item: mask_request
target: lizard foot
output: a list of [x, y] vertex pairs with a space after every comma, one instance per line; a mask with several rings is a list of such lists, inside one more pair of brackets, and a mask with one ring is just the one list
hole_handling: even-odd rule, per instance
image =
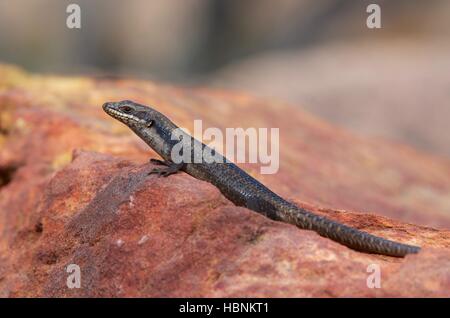
[[182, 169], [184, 165], [185, 164], [178, 164], [166, 162], [164, 162], [164, 165], [168, 166], [164, 168], [155, 168], [151, 170], [147, 175], [156, 174], [159, 176], [167, 177], [168, 176], [176, 173]]

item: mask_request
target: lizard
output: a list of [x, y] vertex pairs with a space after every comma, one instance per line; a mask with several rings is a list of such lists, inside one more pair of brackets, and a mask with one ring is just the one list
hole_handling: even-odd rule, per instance
[[[176, 129], [180, 133], [180, 128], [164, 115], [153, 108], [127, 100], [117, 102], [105, 102], [102, 107], [107, 114], [126, 125], [158, 154], [164, 160], [150, 159], [151, 162], [160, 166], [160, 168], [154, 168], [148, 173], [166, 177], [177, 172], [183, 171], [196, 178], [210, 183], [217, 187], [223, 195], [237, 206], [242, 206], [259, 213], [273, 220], [293, 224], [301, 229], [312, 230], [323, 236], [346, 246], [356, 251], [397, 257], [401, 257], [419, 252], [421, 247], [396, 242], [367, 233], [316, 214], [308, 210], [291, 203], [275, 193], [219, 153], [215, 153], [216, 158], [224, 159], [211, 162], [194, 160], [196, 155], [195, 148], [200, 146], [202, 150], [206, 149], [214, 153], [210, 147], [202, 143], [183, 130], [178, 138], [173, 138], [173, 133]], [[172, 148], [182, 140], [191, 142], [189, 160], [178, 162], [180, 160], [172, 160]]]

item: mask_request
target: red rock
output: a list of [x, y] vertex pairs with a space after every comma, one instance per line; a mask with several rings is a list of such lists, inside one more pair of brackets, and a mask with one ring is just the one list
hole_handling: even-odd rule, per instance
[[[35, 77], [10, 67], [0, 66], [0, 185], [0, 296], [18, 297], [133, 296], [153, 297], [158, 296], [222, 296], [319, 297], [344, 296], [450, 296], [450, 232], [402, 222], [366, 212], [370, 211], [418, 223], [448, 226], [450, 205], [448, 201], [450, 165], [447, 161], [416, 152], [407, 147], [357, 137], [282, 104], [224, 92], [199, 89], [183, 89], [130, 80], [105, 81], [80, 78]], [[289, 130], [281, 135], [281, 156], [282, 167], [278, 175], [259, 177], [256, 166], [246, 165], [246, 169], [281, 194], [323, 215], [380, 236], [422, 246], [423, 252], [400, 259], [356, 252], [310, 231], [300, 230], [291, 225], [272, 221], [247, 209], [234, 206], [213, 186], [182, 173], [165, 178], [146, 175], [152, 166], [146, 162], [154, 153], [127, 129], [103, 114], [100, 105], [105, 101], [126, 98], [154, 105], [180, 125], [189, 127], [191, 119], [203, 118], [211, 126], [278, 126]], [[69, 289], [66, 284], [68, 264], [78, 264], [81, 270], [81, 289]], [[367, 267], [372, 264], [379, 265], [381, 270], [381, 289], [367, 288]], [[343, 208], [359, 209], [360, 213], [344, 211]]]

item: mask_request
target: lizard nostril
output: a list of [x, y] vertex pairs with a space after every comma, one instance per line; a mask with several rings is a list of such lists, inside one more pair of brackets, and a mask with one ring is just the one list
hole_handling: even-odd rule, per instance
[[105, 111], [108, 107], [109, 107], [110, 103], [107, 102], [103, 104], [102, 107]]

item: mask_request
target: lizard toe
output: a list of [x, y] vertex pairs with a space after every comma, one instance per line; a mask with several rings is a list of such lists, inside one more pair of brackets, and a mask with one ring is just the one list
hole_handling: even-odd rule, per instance
[[161, 160], [153, 158], [152, 158], [148, 161], [151, 163], [158, 165], [165, 165], [166, 167], [167, 163]]

